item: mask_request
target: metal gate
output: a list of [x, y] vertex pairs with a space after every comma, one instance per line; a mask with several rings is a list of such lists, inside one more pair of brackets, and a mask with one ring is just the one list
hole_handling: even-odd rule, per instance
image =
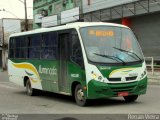
[[2, 69], [2, 50], [0, 50], [0, 69]]

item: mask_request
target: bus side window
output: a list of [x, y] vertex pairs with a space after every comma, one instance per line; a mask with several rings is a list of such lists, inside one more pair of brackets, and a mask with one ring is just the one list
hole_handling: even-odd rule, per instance
[[36, 35], [29, 36], [27, 37], [28, 45], [28, 58], [33, 59], [39, 59], [40, 57], [41, 46], [41, 42], [40, 35], [38, 34]]
[[70, 57], [71, 61], [75, 62], [77, 64], [83, 68], [84, 67], [84, 63], [83, 58], [82, 51], [79, 39], [77, 32], [74, 30], [73, 29], [71, 36], [71, 45], [70, 43], [71, 47], [71, 52], [69, 53], [71, 53]]
[[22, 59], [26, 58], [26, 41], [25, 37], [15, 37], [15, 57], [18, 58], [24, 58]]
[[10, 38], [9, 47], [9, 58], [14, 58], [15, 51], [14, 38]]
[[57, 46], [58, 42], [57, 44], [58, 39], [57, 34], [56, 32], [49, 32], [51, 33], [46, 33], [42, 35], [42, 44], [41, 59], [58, 60], [57, 59]]

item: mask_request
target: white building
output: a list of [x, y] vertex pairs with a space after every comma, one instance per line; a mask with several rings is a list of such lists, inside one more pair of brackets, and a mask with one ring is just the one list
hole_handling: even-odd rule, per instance
[[7, 48], [8, 44], [8, 39], [10, 34], [18, 32], [21, 32], [21, 20], [19, 19], [12, 19], [8, 18], [4, 18], [0, 20], [0, 69], [3, 69], [1, 68], [5, 69], [7, 68], [8, 50]]

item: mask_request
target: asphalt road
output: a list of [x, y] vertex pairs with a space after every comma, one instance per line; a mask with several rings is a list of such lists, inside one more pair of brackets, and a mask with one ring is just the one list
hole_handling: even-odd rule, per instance
[[[72, 99], [72, 97], [65, 96], [52, 93], [43, 92], [42, 95], [38, 96], [31, 97], [26, 95], [25, 88], [21, 87], [9, 82], [6, 73], [0, 73], [0, 113], [24, 114], [157, 114], [155, 113], [160, 114], [160, 86], [148, 86], [148, 90], [146, 95], [140, 96], [138, 100], [136, 102], [132, 103], [125, 103], [123, 99], [124, 98], [114, 98], [97, 100], [91, 101], [91, 105], [87, 107], [78, 107]], [[106, 116], [103, 117], [106, 118]], [[63, 119], [66, 120], [68, 119]]]

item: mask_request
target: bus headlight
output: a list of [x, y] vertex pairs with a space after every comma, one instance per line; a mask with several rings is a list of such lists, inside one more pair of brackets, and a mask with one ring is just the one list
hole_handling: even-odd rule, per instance
[[147, 73], [146, 70], [141, 74], [140, 79], [143, 79]]
[[97, 78], [97, 74], [92, 74], [92, 79], [96, 79]]
[[99, 76], [98, 79], [99, 80], [101, 81], [102, 80], [102, 76]]
[[92, 71], [91, 73], [92, 79], [100, 81], [103, 79], [102, 76], [101, 76], [97, 74]]

